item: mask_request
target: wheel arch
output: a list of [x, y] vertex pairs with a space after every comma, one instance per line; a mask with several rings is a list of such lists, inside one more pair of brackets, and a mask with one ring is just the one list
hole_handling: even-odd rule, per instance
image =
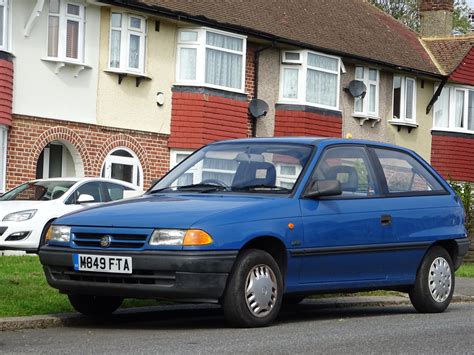
[[265, 251], [273, 257], [277, 263], [280, 269], [283, 279], [286, 274], [288, 262], [288, 254], [287, 249], [285, 245], [282, 240], [274, 236], [259, 236], [253, 238], [245, 243], [240, 250], [239, 255], [245, 250], [252, 249], [257, 249]]

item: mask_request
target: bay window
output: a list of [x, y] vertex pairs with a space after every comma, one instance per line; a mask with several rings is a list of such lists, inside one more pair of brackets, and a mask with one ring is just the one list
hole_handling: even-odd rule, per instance
[[356, 66], [355, 73], [355, 79], [364, 82], [367, 88], [367, 91], [364, 97], [358, 97], [354, 98], [354, 113], [360, 115], [377, 117], [379, 114], [379, 72], [377, 69], [360, 66]]
[[433, 125], [435, 129], [443, 129], [461, 131], [474, 132], [474, 89], [469, 87], [455, 86], [445, 86], [443, 89], [434, 106], [434, 123]]
[[5, 190], [6, 174], [6, 168], [7, 148], [7, 135], [8, 129], [6, 126], [0, 125], [0, 192], [4, 192]]
[[288, 52], [284, 51], [282, 55], [281, 77], [280, 84], [280, 103], [311, 105], [331, 109], [339, 109], [340, 63], [340, 58], [310, 51]]
[[416, 79], [399, 75], [394, 75], [393, 82], [393, 121], [398, 121], [411, 123], [415, 123], [416, 119]]
[[9, 25], [8, 4], [8, 0], [0, 0], [0, 50], [4, 50], [4, 51], [8, 50], [8, 33]]
[[143, 74], [145, 70], [146, 26], [146, 20], [142, 17], [123, 13], [111, 12], [110, 29], [109, 64], [109, 69], [124, 72], [133, 72]]
[[201, 85], [219, 88], [234, 91], [243, 92], [245, 87], [245, 67], [246, 37], [229, 33], [202, 28], [197, 29], [193, 28], [179, 30], [178, 37], [177, 82], [181, 84]]
[[64, 61], [77, 62], [83, 62], [84, 58], [84, 31], [85, 9], [83, 5], [62, 0], [50, 0], [49, 6], [48, 27], [48, 57]]

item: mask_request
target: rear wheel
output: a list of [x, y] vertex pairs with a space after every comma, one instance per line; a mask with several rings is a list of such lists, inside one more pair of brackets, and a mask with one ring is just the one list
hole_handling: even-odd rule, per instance
[[434, 313], [443, 312], [448, 306], [451, 301], [454, 290], [455, 280], [452, 261], [448, 252], [443, 248], [439, 246], [434, 246], [426, 254], [418, 271], [415, 283], [409, 292], [410, 299], [413, 305], [418, 312], [427, 313]]
[[281, 306], [282, 299], [283, 283], [281, 273], [278, 265], [270, 254], [262, 250], [250, 249], [242, 252], [236, 263], [234, 270], [230, 277], [223, 299], [223, 307], [225, 318], [230, 324], [240, 327], [259, 327], [269, 325], [277, 316]]
[[119, 297], [98, 296], [84, 295], [69, 294], [68, 297], [71, 304], [75, 310], [85, 315], [94, 316], [108, 315], [112, 313], [119, 308], [123, 301], [123, 299]]

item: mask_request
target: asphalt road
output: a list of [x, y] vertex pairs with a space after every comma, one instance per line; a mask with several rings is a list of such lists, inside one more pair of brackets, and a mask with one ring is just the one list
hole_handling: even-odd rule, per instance
[[335, 353], [339, 354], [384, 353], [474, 354], [474, 303], [452, 304], [445, 313], [430, 315], [416, 313], [411, 306], [400, 306], [334, 309], [323, 309], [315, 303], [305, 303], [283, 312], [276, 323], [272, 327], [256, 329], [233, 329], [226, 326], [220, 309], [212, 306], [199, 306], [193, 309], [181, 308], [137, 315], [123, 315], [107, 321], [93, 322], [86, 325], [56, 328], [0, 332], [0, 353], [129, 353], [191, 353], [195, 354], [220, 353]]

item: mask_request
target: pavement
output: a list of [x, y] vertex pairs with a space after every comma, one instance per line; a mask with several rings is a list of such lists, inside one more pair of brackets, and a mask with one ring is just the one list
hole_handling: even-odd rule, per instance
[[[94, 320], [77, 313], [63, 313], [59, 314], [43, 315], [21, 317], [16, 317], [0, 318], [0, 331], [8, 331], [24, 329], [47, 328], [93, 324]], [[411, 305], [410, 301], [407, 294], [402, 294], [391, 296], [354, 296], [307, 299], [302, 302], [316, 306], [323, 309], [366, 307], [384, 307], [398, 305]], [[119, 320], [125, 320], [129, 318], [139, 318], [148, 314], [158, 312], [168, 312], [215, 308], [219, 308], [219, 305], [199, 304], [174, 304], [160, 306], [120, 309], [114, 313], [113, 317]], [[474, 278], [463, 278], [457, 277], [452, 303], [474, 303]]]

